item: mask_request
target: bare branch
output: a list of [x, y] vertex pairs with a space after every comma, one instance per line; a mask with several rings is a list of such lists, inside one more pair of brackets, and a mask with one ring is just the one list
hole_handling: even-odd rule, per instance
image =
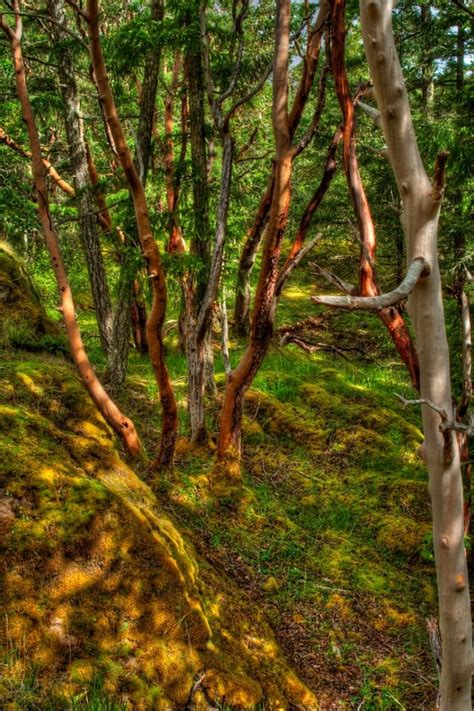
[[65, 0], [66, 3], [80, 16], [88, 23], [90, 22], [90, 19], [88, 14], [77, 5], [77, 3], [72, 0]]
[[320, 276], [321, 276], [327, 281], [337, 286], [340, 290], [349, 295], [356, 296], [358, 292], [358, 288], [349, 283], [344, 280], [337, 275], [323, 268], [318, 265], [314, 265], [314, 267]]
[[468, 424], [461, 422], [450, 420], [446, 411], [446, 410], [438, 406], [430, 400], [426, 398], [415, 399], [413, 400], [407, 399], [400, 395], [395, 393], [396, 397], [406, 406], [417, 405], [425, 405], [431, 409], [439, 415], [441, 420], [439, 427], [439, 431], [445, 434], [451, 431], [460, 432], [470, 437], [474, 435], [474, 425], [470, 416]]
[[351, 310], [358, 310], [379, 311], [384, 308], [395, 305], [406, 299], [413, 290], [420, 277], [429, 275], [429, 265], [423, 257], [418, 257], [413, 260], [404, 279], [398, 287], [392, 291], [382, 295], [373, 297], [339, 296], [315, 296], [310, 298], [314, 303], [337, 308], [341, 308]]
[[290, 344], [296, 345], [306, 352], [313, 354], [312, 353], [323, 350], [334, 353], [347, 360], [349, 360], [346, 354], [348, 352], [356, 352], [367, 360], [369, 360], [361, 350], [361, 349], [354, 347], [337, 347], [333, 345], [322, 342], [314, 342], [298, 337], [286, 332], [282, 337], [279, 343], [280, 347]]
[[395, 396], [402, 402], [404, 406], [425, 405], [437, 413], [440, 417], [443, 423], [448, 422], [448, 416], [445, 409], [441, 408], [437, 406], [430, 400], [425, 398], [413, 399], [407, 399], [401, 395], [395, 393]]
[[300, 154], [310, 142], [314, 135], [319, 124], [325, 103], [325, 93], [327, 76], [330, 70], [330, 66], [326, 64], [321, 73], [319, 89], [314, 115], [308, 128], [304, 135], [295, 147], [294, 150], [294, 158]]
[[463, 11], [469, 15], [474, 18], [474, 11], [473, 11], [467, 7], [459, 0], [451, 0], [453, 3]]
[[234, 26], [234, 30], [239, 38], [239, 42], [236, 61], [229, 83], [228, 88], [219, 96], [218, 101], [221, 105], [225, 100], [231, 96], [236, 86], [240, 71], [244, 48], [244, 43], [243, 22], [247, 15], [248, 14], [249, 0], [242, 0], [242, 8], [239, 14], [235, 17]]
[[360, 109], [370, 117], [377, 128], [382, 129], [382, 125], [380, 113], [377, 109], [363, 102], [359, 101], [357, 105]]
[[[272, 72], [273, 66], [273, 58], [267, 66], [259, 81], [257, 83], [246, 95], [235, 101], [235, 102], [228, 111], [224, 119], [224, 123], [227, 123], [238, 108], [249, 101], [260, 92]], [[304, 18], [299, 28], [290, 38], [290, 43], [294, 42], [298, 39], [306, 25], [307, 21], [311, 18], [315, 11], [312, 11], [308, 17]], [[319, 31], [319, 26], [314, 31]]]
[[288, 279], [293, 271], [320, 240], [323, 234], [319, 233], [317, 235], [298, 251], [296, 255], [290, 260], [288, 262], [280, 274], [277, 283], [275, 291], [275, 298], [279, 297]]
[[255, 86], [247, 94], [236, 101], [231, 107], [228, 111], [225, 117], [225, 122], [228, 122], [237, 109], [241, 106], [249, 101], [260, 92], [271, 73], [273, 68], [273, 62], [271, 61], [267, 66], [262, 76]]

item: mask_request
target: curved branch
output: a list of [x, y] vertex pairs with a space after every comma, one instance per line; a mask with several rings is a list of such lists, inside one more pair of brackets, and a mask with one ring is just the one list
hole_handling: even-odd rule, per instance
[[311, 301], [314, 303], [336, 308], [355, 310], [380, 311], [381, 309], [396, 305], [408, 297], [421, 277], [428, 276], [430, 269], [429, 265], [423, 257], [418, 257], [413, 260], [404, 279], [398, 287], [392, 291], [379, 296], [369, 297], [339, 296], [317, 296], [311, 297]]

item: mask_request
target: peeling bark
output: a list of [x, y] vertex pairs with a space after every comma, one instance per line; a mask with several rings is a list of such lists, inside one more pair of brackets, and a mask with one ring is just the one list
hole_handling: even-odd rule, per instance
[[[261, 200], [253, 223], [248, 233], [240, 257], [236, 283], [236, 289], [233, 319], [235, 332], [239, 337], [248, 335], [250, 328], [250, 277], [269, 217], [275, 183], [275, 165], [273, 165], [266, 190]], [[320, 49], [326, 21], [329, 14], [330, 6], [328, 0], [323, 0], [320, 5], [315, 24], [309, 34], [302, 74], [289, 116], [289, 131], [290, 141], [294, 138], [299, 125], [313, 85], [319, 61]]]
[[277, 0], [277, 18], [273, 75], [273, 127], [275, 143], [275, 158], [274, 169], [275, 181], [260, 273], [255, 299], [249, 344], [240, 362], [227, 378], [221, 417], [218, 447], [219, 460], [231, 463], [240, 461], [242, 411], [244, 396], [264, 358], [272, 337], [275, 305], [274, 297], [279, 273], [279, 260], [282, 240], [286, 227], [291, 195], [291, 181], [293, 150], [291, 145], [288, 106], [288, 58], [289, 50], [290, 0]]
[[100, 41], [97, 0], [88, 0], [87, 9], [88, 21], [87, 26], [90, 45], [90, 53], [98, 88], [105, 111], [106, 118], [133, 201], [140, 244], [147, 264], [148, 274], [152, 285], [153, 300], [147, 323], [147, 335], [150, 358], [159, 389], [162, 409], [162, 430], [160, 446], [156, 462], [157, 468], [167, 468], [173, 465], [174, 454], [178, 424], [176, 403], [172, 386], [165, 362], [162, 329], [166, 313], [167, 295], [165, 276], [157, 244], [152, 233], [144, 189], [133, 162], [132, 157], [123, 133], [108, 79]]
[[133, 422], [124, 416], [106, 392], [97, 377], [91, 365], [84, 347], [76, 319], [72, 295], [59, 248], [58, 237], [53, 225], [44, 173], [44, 168], [38, 131], [29, 98], [21, 45], [22, 26], [19, 0], [14, 1], [15, 21], [15, 31], [11, 28], [0, 15], [0, 23], [11, 44], [17, 92], [28, 133], [32, 162], [33, 175], [38, 198], [38, 209], [40, 220], [51, 260], [59, 291], [62, 315], [73, 358], [85, 386], [94, 402], [105, 419], [121, 437], [127, 450], [133, 454], [138, 454], [141, 447]]
[[[376, 296], [381, 293], [374, 267], [377, 245], [375, 227], [359, 169], [356, 151], [356, 123], [354, 102], [351, 98], [345, 63], [345, 23], [344, 18], [345, 0], [333, 0], [332, 16], [333, 34], [331, 50], [332, 69], [338, 98], [343, 117], [343, 152], [345, 172], [354, 211], [357, 221], [361, 245], [361, 251], [359, 273], [359, 295], [367, 297]], [[419, 390], [419, 367], [417, 353], [399, 307], [383, 309], [378, 312], [379, 317], [386, 327], [410, 375], [414, 388]]]

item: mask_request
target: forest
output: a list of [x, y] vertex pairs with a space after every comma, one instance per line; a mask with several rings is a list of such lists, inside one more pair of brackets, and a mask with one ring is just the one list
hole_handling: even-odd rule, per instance
[[474, 279], [473, 188], [473, 5], [467, 0], [27, 0], [0, 0], [0, 710], [87, 711], [389, 711], [472, 711], [473, 660], [469, 574], [472, 568], [472, 414], [471, 309]]

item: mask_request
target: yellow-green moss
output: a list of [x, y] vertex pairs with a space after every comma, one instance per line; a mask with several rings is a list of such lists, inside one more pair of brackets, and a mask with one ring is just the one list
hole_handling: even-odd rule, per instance
[[[311, 700], [308, 709], [318, 708], [313, 696], [291, 671], [261, 613], [240, 597], [238, 589], [202, 561], [158, 503], [150, 489], [119, 458], [111, 432], [91, 404], [68, 366], [49, 357], [36, 357], [25, 363], [5, 360], [0, 387], [3, 399], [0, 421], [0, 483], [11, 514], [2, 546], [10, 563], [0, 598], [0, 616], [9, 626], [1, 631], [6, 647], [21, 647], [26, 653], [11, 676], [25, 674], [32, 659], [36, 663], [38, 686], [53, 687], [63, 698], [82, 692], [97, 671], [104, 674], [104, 691], [125, 700], [129, 709], [178, 708], [186, 704], [197, 673], [204, 669], [207, 693], [245, 710], [253, 708], [264, 697], [281, 708]], [[204, 476], [206, 487], [213, 484]]]

